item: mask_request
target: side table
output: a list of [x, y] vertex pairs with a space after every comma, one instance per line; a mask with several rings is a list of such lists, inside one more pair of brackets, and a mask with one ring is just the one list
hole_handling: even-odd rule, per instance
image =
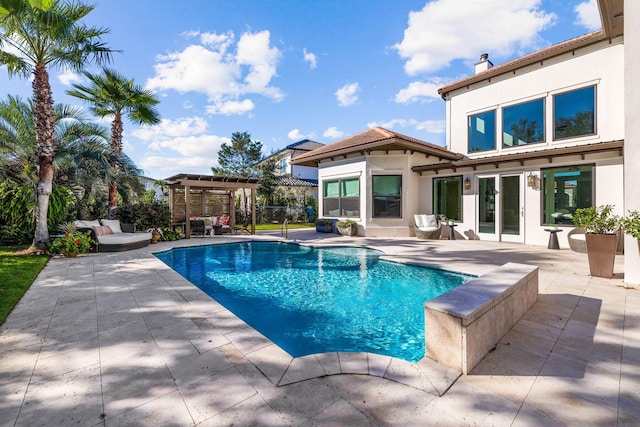
[[544, 230], [550, 233], [548, 245], [548, 249], [553, 249], [557, 250], [560, 249], [558, 240], [557, 233], [563, 231], [562, 229], [553, 228], [549, 228]]
[[448, 235], [448, 240], [456, 240], [455, 233], [455, 227], [459, 224], [455, 224], [455, 223], [453, 224], [447, 224], [448, 228], [449, 226]]

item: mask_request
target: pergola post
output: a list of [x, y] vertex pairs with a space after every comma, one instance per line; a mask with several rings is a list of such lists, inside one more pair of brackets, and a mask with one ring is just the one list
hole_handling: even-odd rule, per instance
[[252, 229], [251, 234], [256, 234], [256, 190], [253, 188], [251, 188], [251, 193], [252, 213]]
[[190, 239], [191, 232], [190, 227], [190, 220], [191, 216], [190, 209], [190, 186], [191, 185], [187, 184], [184, 186], [185, 192], [185, 237], [186, 239]]

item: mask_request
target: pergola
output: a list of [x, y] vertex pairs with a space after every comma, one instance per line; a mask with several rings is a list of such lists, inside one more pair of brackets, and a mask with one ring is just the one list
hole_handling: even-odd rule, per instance
[[190, 239], [191, 229], [189, 219], [193, 216], [213, 216], [230, 215], [232, 224], [235, 224], [235, 194], [237, 190], [250, 189], [251, 193], [251, 234], [255, 234], [256, 222], [256, 191], [259, 186], [258, 180], [253, 178], [228, 177], [207, 175], [179, 174], [165, 179], [169, 188], [169, 202], [173, 224], [185, 224], [185, 237]]

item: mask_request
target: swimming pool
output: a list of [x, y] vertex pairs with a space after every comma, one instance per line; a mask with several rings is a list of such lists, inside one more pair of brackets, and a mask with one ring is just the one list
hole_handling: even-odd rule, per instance
[[331, 351], [366, 352], [388, 355], [414, 362], [423, 358], [425, 352], [423, 303], [470, 280], [471, 276], [380, 260], [381, 252], [363, 248], [343, 247], [315, 248], [280, 242], [243, 242], [174, 249], [154, 255], [294, 357]]

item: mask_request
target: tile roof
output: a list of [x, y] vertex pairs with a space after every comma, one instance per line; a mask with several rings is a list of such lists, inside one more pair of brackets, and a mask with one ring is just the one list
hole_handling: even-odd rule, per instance
[[560, 43], [556, 44], [491, 68], [468, 77], [454, 82], [438, 89], [438, 93], [444, 98], [450, 92], [478, 82], [486, 80], [524, 67], [532, 64], [552, 58], [571, 51], [580, 48], [608, 39], [607, 35], [604, 31], [600, 30]]
[[311, 181], [288, 176], [283, 176], [278, 179], [276, 185], [282, 186], [301, 187], [317, 187], [317, 183], [309, 182]]
[[292, 164], [310, 166], [316, 166], [321, 160], [338, 156], [345, 156], [349, 154], [374, 150], [409, 150], [413, 152], [418, 152], [449, 160], [454, 160], [462, 158], [462, 155], [450, 151], [443, 147], [378, 127], [367, 130], [344, 139], [318, 148], [310, 152], [302, 154], [292, 160]]
[[310, 151], [325, 145], [325, 144], [320, 143], [312, 140], [306, 139], [299, 141], [289, 145], [284, 149], [301, 150], [306, 151]]

